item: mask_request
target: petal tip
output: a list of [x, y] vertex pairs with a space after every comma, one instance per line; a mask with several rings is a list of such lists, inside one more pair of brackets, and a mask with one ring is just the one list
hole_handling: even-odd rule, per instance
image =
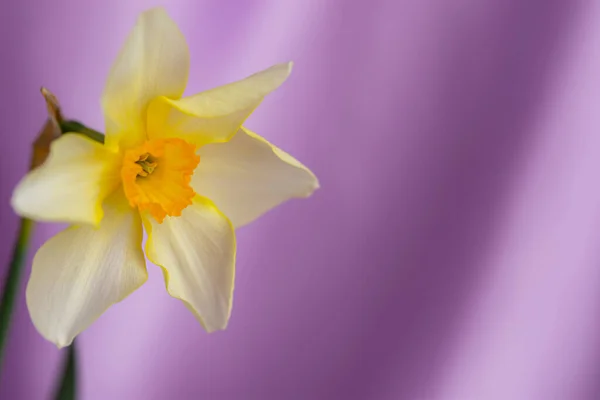
[[279, 65], [283, 71], [283, 78], [281, 84], [282, 82], [288, 79], [292, 72], [294, 63], [292, 61], [288, 61], [290, 62], [284, 63]]
[[73, 339], [69, 340], [64, 340], [52, 341], [59, 350], [69, 346], [72, 344], [73, 340]]
[[309, 169], [305, 166], [301, 165], [301, 167], [308, 176], [309, 178], [309, 183], [307, 184], [307, 188], [306, 192], [304, 196], [305, 198], [310, 196], [317, 190], [321, 188], [320, 182], [316, 175]]
[[147, 9], [140, 14], [138, 18], [142, 18], [146, 16], [156, 15], [160, 15], [169, 17], [168, 12], [167, 12], [165, 7], [163, 6], [156, 6], [151, 8]]
[[311, 188], [310, 189], [310, 194], [311, 194], [315, 191], [321, 188], [321, 186], [319, 180], [315, 177], [314, 176], [314, 181]]
[[223, 324], [225, 325], [221, 325], [213, 327], [204, 326], [205, 331], [209, 334], [211, 334], [220, 331], [226, 330], [227, 326], [227, 323]]
[[10, 205], [14, 213], [20, 217], [34, 219], [37, 217], [35, 212], [32, 208], [31, 200], [29, 198], [29, 194], [26, 189], [24, 183], [27, 178], [27, 176], [21, 180], [15, 188], [12, 193], [10, 201]]
[[13, 191], [13, 192], [10, 199], [10, 205], [13, 210], [14, 213], [20, 216], [22, 216], [22, 211], [20, 206], [21, 200], [21, 198], [19, 190], [18, 191], [19, 187], [18, 185]]
[[306, 184], [305, 189], [305, 191], [301, 194], [296, 197], [303, 198], [307, 198], [313, 195], [315, 191], [316, 191], [321, 188], [320, 182], [319, 181], [317, 177], [311, 171], [306, 168], [306, 172], [310, 177], [310, 181]]
[[308, 185], [305, 192], [297, 196], [299, 198], [307, 198], [311, 197], [314, 193], [316, 191], [321, 187], [318, 181], [316, 179]]

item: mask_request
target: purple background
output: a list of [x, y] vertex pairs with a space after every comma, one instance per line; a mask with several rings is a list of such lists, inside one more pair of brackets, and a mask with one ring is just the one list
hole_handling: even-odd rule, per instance
[[[323, 187], [309, 200], [289, 202], [239, 232], [238, 272], [233, 313], [228, 331], [207, 335], [183, 305], [167, 296], [159, 269], [149, 264], [150, 282], [124, 302], [115, 306], [79, 337], [82, 399], [351, 400], [575, 400], [600, 398], [600, 2], [568, 0], [280, 0], [262, 1], [184, 0], [163, 2], [188, 39], [193, 59], [188, 94], [234, 80], [279, 62], [294, 60], [295, 68], [290, 80], [264, 103], [246, 124], [297, 157], [317, 174]], [[1, 130], [0, 263], [7, 264], [17, 222], [8, 204], [12, 188], [26, 170], [31, 143], [46, 114], [39, 87], [44, 84], [58, 95], [67, 114], [102, 129], [99, 99], [110, 64], [140, 11], [160, 3], [149, 1], [6, 0], [0, 6], [0, 106]], [[0, 389], [0, 399], [46, 399], [54, 381], [60, 353], [38, 335], [30, 322], [21, 292]], [[47, 225], [37, 227], [35, 248], [59, 228]]]

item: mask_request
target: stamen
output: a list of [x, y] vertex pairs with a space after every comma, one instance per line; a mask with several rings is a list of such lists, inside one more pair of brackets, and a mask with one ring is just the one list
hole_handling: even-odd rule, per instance
[[148, 153], [144, 153], [146, 154], [141, 155], [138, 161], [134, 162], [142, 167], [142, 171], [138, 172], [138, 176], [142, 177], [146, 177], [152, 173], [158, 164], [152, 155]]

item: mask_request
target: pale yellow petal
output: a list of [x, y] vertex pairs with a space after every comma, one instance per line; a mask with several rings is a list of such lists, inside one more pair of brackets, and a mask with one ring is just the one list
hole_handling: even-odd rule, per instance
[[167, 289], [170, 295], [183, 301], [208, 332], [226, 328], [230, 314], [233, 294], [235, 267], [235, 253], [236, 247], [234, 230], [228, 219], [207, 199], [196, 197], [193, 204], [185, 209], [180, 217], [168, 217], [160, 224], [151, 217], [143, 217], [148, 235], [146, 254], [151, 261], [163, 268]]
[[278, 88], [290, 75], [292, 63], [279, 64], [242, 80], [178, 100], [174, 100], [163, 97], [153, 100], [148, 109], [148, 132], [151, 138], [178, 137], [200, 146], [209, 143], [226, 141], [239, 129], [242, 124], [260, 103], [266, 95]]
[[39, 167], [28, 173], [14, 190], [11, 202], [16, 213], [22, 216], [41, 221], [50, 221], [93, 224], [98, 224], [103, 217], [102, 204], [103, 199], [116, 189], [120, 181], [119, 174], [119, 163], [117, 155], [109, 151], [100, 144], [82, 135], [69, 132], [52, 143], [48, 159]]
[[112, 195], [105, 205], [105, 217], [98, 228], [87, 226], [73, 226], [53, 237], [42, 246], [34, 257], [32, 273], [26, 289], [26, 301], [33, 323], [43, 337], [61, 347], [69, 345], [75, 336], [85, 329], [111, 305], [122, 300], [147, 280], [147, 275], [142, 247], [142, 226], [139, 214], [128, 206], [122, 195]]
[[142, 13], [120, 52], [110, 72], [102, 98], [102, 104], [106, 121], [106, 145], [112, 149], [120, 145], [127, 147], [134, 145], [144, 140], [146, 132], [145, 121], [146, 108], [151, 100], [159, 96], [175, 99], [180, 98], [185, 89], [189, 67], [189, 52], [184, 36], [163, 8], [159, 7]]
[[318, 180], [311, 171], [291, 156], [251, 131], [243, 127], [229, 142], [204, 146], [199, 151], [201, 159], [192, 179], [192, 186], [197, 193], [211, 199], [217, 206], [232, 222], [236, 228], [251, 222], [265, 212], [291, 198], [309, 197], [319, 186]]

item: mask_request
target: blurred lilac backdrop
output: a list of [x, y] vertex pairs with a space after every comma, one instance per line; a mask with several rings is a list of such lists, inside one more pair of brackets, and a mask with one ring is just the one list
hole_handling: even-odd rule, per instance
[[[159, 269], [149, 264], [150, 282], [124, 302], [113, 307], [79, 338], [82, 399], [351, 400], [574, 400], [600, 399], [600, 2], [570, 0], [264, 0], [233, 1], [215, 0], [147, 1], [5, 0], [0, 5], [1, 230], [0, 266], [6, 266], [18, 221], [8, 204], [12, 188], [27, 169], [30, 145], [46, 115], [39, 88], [43, 84], [57, 94], [67, 114], [102, 130], [99, 99], [108, 70], [139, 11], [163, 3], [187, 37], [193, 57], [189, 94], [240, 78], [278, 62], [296, 61], [291, 80], [266, 100], [246, 124], [297, 157], [319, 176], [322, 188], [310, 200], [289, 202], [240, 231], [235, 303], [228, 331], [207, 335], [183, 305], [167, 296]], [[21, 292], [0, 389], [1, 400], [47, 399], [59, 369], [60, 353], [32, 328]], [[46, 225], [37, 227], [34, 249], [60, 227]]]

